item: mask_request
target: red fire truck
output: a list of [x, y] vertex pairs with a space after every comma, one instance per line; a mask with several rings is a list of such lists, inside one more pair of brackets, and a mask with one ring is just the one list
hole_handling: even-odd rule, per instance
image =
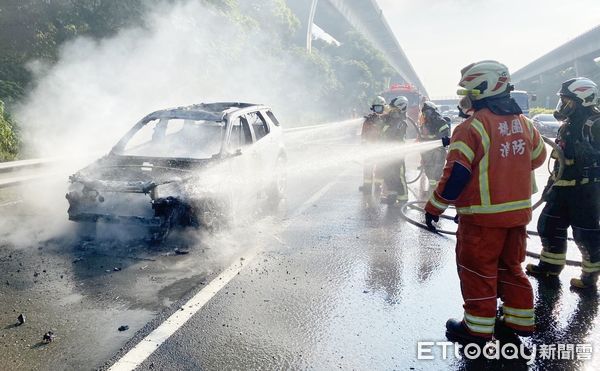
[[[388, 103], [397, 96], [405, 96], [408, 100], [409, 104], [407, 112], [407, 116], [412, 119], [414, 123], [418, 122], [419, 113], [422, 102], [426, 100], [426, 97], [419, 93], [418, 89], [413, 84], [392, 84], [388, 90], [381, 93]], [[410, 139], [416, 137], [414, 130], [410, 124], [407, 135]]]

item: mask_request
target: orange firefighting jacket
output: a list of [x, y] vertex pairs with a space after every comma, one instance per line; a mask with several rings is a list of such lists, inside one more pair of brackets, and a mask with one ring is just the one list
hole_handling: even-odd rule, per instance
[[[439, 215], [451, 204], [455, 205], [461, 221], [482, 226], [508, 228], [528, 224], [531, 219], [531, 194], [535, 187], [535, 181], [533, 170], [542, 165], [546, 156], [545, 145], [539, 133], [528, 119], [523, 115], [496, 115], [486, 108], [476, 112], [468, 119], [456, 127], [452, 136], [443, 176], [426, 206], [426, 211], [434, 215]], [[470, 172], [470, 176], [464, 187], [455, 200], [442, 198], [453, 168], [456, 161]]]

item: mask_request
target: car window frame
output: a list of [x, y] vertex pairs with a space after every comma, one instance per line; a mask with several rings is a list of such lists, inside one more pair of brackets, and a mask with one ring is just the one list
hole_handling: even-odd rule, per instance
[[[156, 117], [148, 115], [136, 123], [110, 150], [109, 155], [113, 155], [136, 158], [146, 158], [169, 159], [183, 159], [191, 161], [203, 161], [207, 159], [203, 158], [181, 157], [166, 157], [144, 156], [125, 154], [126, 147], [136, 134], [142, 130], [148, 125], [156, 121], [156, 125], [159, 125], [161, 121], [166, 119], [167, 121], [174, 120], [184, 120], [187, 118], [162, 116]], [[219, 150], [212, 156], [221, 154], [225, 149], [225, 141], [231, 129], [228, 128], [229, 124], [225, 122], [224, 127], [225, 133], [221, 135]], [[203, 120], [218, 123], [223, 121]], [[199, 121], [201, 120], [196, 120], [192, 119], [192, 121]], [[138, 147], [142, 144], [135, 146]]]
[[225, 137], [226, 138], [222, 146], [222, 152], [229, 152], [231, 140], [231, 135], [235, 120], [239, 120], [242, 127], [242, 134], [243, 132], [244, 120], [248, 127], [251, 135], [250, 139], [251, 141], [250, 143], [246, 143], [242, 146], [239, 147], [239, 149], [243, 149], [244, 147], [248, 147], [253, 145], [256, 141], [254, 132], [252, 127], [246, 119], [244, 114], [240, 114], [227, 118], [227, 133]]
[[[247, 122], [248, 122], [248, 127], [249, 125], [253, 138], [253, 142], [256, 143], [260, 140], [264, 138], [267, 138], [271, 133], [272, 132], [272, 128], [269, 124], [269, 122], [265, 119], [265, 115], [262, 114], [260, 109], [256, 109], [248, 112], [245, 112], [243, 115]], [[247, 116], [251, 114], [256, 114], [262, 121], [266, 126], [267, 130], [266, 134], [259, 139], [257, 139], [254, 127], [250, 122], [250, 121]]]
[[280, 127], [281, 125], [280, 121], [279, 120], [270, 109], [264, 109], [260, 111], [264, 113], [264, 115], [265, 119], [269, 122], [267, 123], [271, 126], [271, 130], [274, 127]]

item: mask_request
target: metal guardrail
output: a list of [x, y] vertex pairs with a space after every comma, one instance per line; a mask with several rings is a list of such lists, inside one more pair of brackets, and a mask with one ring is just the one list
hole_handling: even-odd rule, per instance
[[2, 179], [0, 179], [0, 189], [5, 188], [11, 187], [23, 184], [43, 177], [49, 175], [45, 173], [44, 174], [40, 174], [24, 176], [20, 176]]
[[40, 159], [35, 159], [23, 160], [7, 162], [0, 162], [0, 173], [4, 173], [13, 171], [18, 170], [22, 170], [32, 168], [40, 167], [47, 164], [53, 163], [59, 160], [59, 158], [44, 158]]
[[41, 178], [48, 175], [47, 173], [33, 173], [16, 175], [15, 173], [27, 172], [27, 170], [31, 170], [38, 169], [57, 162], [62, 158], [55, 157], [53, 158], [46, 158], [22, 160], [17, 161], [5, 162], [0, 163], [0, 189], [15, 186]]

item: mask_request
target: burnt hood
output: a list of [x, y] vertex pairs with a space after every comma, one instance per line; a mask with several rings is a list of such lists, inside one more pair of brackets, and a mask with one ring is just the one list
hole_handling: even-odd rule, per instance
[[81, 183], [88, 188], [98, 190], [107, 190], [121, 192], [134, 192], [147, 193], [157, 186], [163, 184], [186, 181], [203, 168], [215, 159], [201, 160], [163, 158], [156, 158], [132, 156], [107, 155], [74, 174], [69, 178], [72, 183], [77, 182]]

